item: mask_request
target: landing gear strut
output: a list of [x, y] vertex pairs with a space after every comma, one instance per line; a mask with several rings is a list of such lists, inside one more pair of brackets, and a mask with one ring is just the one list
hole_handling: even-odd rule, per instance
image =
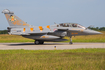
[[69, 44], [73, 44], [72, 41], [72, 36], [70, 36], [70, 40]]
[[44, 41], [35, 40], [34, 44], [44, 44]]

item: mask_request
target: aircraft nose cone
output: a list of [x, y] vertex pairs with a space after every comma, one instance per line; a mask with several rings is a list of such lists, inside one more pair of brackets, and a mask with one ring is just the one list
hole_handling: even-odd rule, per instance
[[88, 30], [85, 32], [89, 35], [92, 35], [101, 34], [103, 33], [96, 31], [92, 30]]
[[97, 31], [93, 31], [93, 34], [102, 34], [102, 33]]

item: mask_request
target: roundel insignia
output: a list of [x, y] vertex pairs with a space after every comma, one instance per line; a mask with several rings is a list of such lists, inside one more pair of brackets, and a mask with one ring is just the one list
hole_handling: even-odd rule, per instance
[[56, 29], [56, 28], [52, 30], [54, 31], [58, 30]]
[[12, 15], [10, 15], [10, 19], [8, 20], [12, 21], [16, 21], [16, 18]]

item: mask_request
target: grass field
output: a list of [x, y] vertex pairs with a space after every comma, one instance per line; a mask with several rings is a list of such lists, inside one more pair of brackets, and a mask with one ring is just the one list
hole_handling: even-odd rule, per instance
[[[104, 34], [98, 35], [94, 35], [80, 36], [72, 37], [73, 42], [105, 42], [105, 31], [101, 32]], [[8, 34], [4, 35], [0, 35], [0, 43], [4, 43], [17, 42], [34, 42], [34, 40], [25, 38], [21, 36], [11, 35], [6, 35]], [[66, 42], [70, 42], [69, 41], [69, 38], [67, 37], [65, 37], [65, 39], [68, 39], [68, 41], [64, 41]]]
[[0, 35], [0, 41], [1, 43], [5, 43], [18, 42], [34, 42], [34, 40], [26, 38], [25, 38], [21, 36], [13, 35], [4, 34]]
[[105, 49], [75, 49], [73, 50], [0, 50], [0, 70], [105, 70]]

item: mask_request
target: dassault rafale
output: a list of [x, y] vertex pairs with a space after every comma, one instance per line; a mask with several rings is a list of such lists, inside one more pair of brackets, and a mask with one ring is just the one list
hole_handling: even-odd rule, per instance
[[7, 20], [9, 24], [9, 27], [7, 27], [8, 31], [9, 34], [16, 35], [20, 35], [26, 38], [34, 39], [36, 41], [33, 43], [38, 44], [44, 44], [45, 41], [55, 41], [53, 42], [58, 41], [66, 41], [66, 39], [62, 39], [66, 36], [68, 36], [70, 39], [70, 44], [72, 44], [72, 36], [87, 35], [89, 35], [102, 34], [102, 33], [92, 30], [89, 29], [76, 23], [63, 23], [51, 25], [43, 26], [32, 26], [28, 24], [15, 15], [14, 16], [14, 12], [12, 12], [7, 9], [6, 9], [2, 11], [6, 17]]

